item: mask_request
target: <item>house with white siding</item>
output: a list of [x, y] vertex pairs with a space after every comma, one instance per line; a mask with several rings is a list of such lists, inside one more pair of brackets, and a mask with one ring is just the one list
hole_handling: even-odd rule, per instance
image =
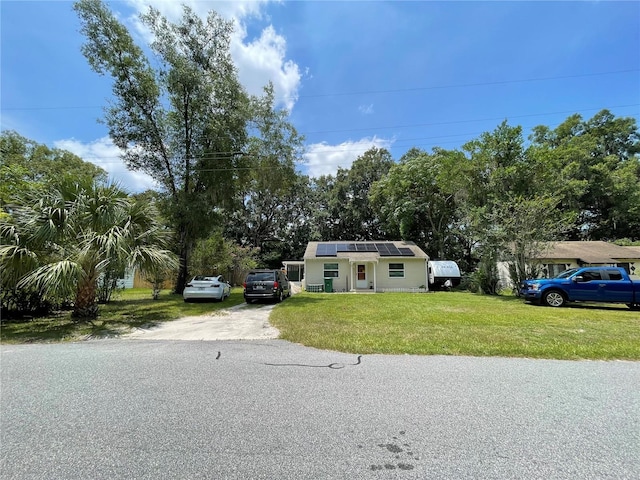
[[331, 242], [309, 242], [304, 255], [304, 271], [303, 286], [307, 291], [356, 292], [382, 292], [395, 291], [399, 292], [428, 291], [428, 255], [411, 241], [333, 241]]
[[[621, 246], [603, 241], [559, 241], [551, 242], [532, 260], [541, 265], [541, 276], [545, 278], [553, 278], [565, 270], [585, 266], [615, 266], [624, 268], [631, 277], [635, 279], [640, 278], [640, 246]], [[498, 266], [501, 279], [504, 285], [509, 285], [509, 275], [508, 268], [505, 262], [501, 262]]]

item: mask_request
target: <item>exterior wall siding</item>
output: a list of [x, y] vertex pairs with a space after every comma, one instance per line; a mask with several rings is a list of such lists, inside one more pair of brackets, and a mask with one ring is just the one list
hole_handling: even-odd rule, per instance
[[[425, 288], [427, 284], [427, 263], [425, 259], [409, 259], [405, 258], [390, 258], [380, 259], [378, 263], [363, 261], [367, 269], [367, 285], [373, 285], [374, 279], [374, 268], [376, 269], [375, 276], [376, 286], [378, 291], [386, 289], [416, 289], [421, 287]], [[304, 280], [304, 285], [308, 290], [310, 286], [324, 285], [324, 264], [338, 263], [338, 277], [333, 277], [333, 288], [334, 292], [350, 291], [353, 285], [355, 289], [356, 263], [350, 264], [348, 259], [329, 257], [325, 257], [317, 259], [307, 259], [305, 263]], [[404, 277], [390, 277], [389, 272], [390, 263], [402, 263], [404, 267]]]
[[[427, 263], [425, 259], [420, 259], [408, 260], [407, 258], [397, 259], [389, 259], [385, 258], [380, 260], [377, 266], [377, 289], [413, 288], [426, 287], [427, 283]], [[394, 277], [390, 277], [389, 272], [389, 265], [392, 263], [400, 263], [404, 264], [404, 278]]]

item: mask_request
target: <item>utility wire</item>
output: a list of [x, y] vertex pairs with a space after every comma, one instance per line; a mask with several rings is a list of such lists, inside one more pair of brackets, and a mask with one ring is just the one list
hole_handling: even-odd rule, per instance
[[[573, 114], [585, 111], [603, 110], [602, 106], [597, 108], [585, 108], [577, 110], [560, 111], [541, 113], [517, 115], [506, 115], [497, 117], [469, 120], [459, 120], [443, 122], [437, 122], [417, 124], [369, 127], [353, 129], [328, 130], [304, 132], [302, 135], [325, 133], [334, 133], [358, 131], [369, 130], [381, 130], [390, 129], [409, 128], [429, 126], [450, 125], [455, 124], [502, 120], [507, 119], [552, 115], [565, 114]], [[635, 104], [617, 105], [606, 107], [608, 109], [617, 108], [634, 107], [640, 105], [640, 103], [633, 103]]]
[[[200, 161], [223, 161], [241, 158], [245, 161], [253, 161], [258, 160], [255, 155], [250, 152], [230, 151], [224, 152], [211, 152], [206, 154], [190, 157], [189, 160]], [[428, 140], [436, 140], [457, 137], [474, 137], [480, 135], [485, 132], [469, 132], [465, 133], [461, 133], [410, 138], [403, 138], [393, 143], [393, 147], [419, 146], [431, 145], [436, 142], [417, 144], [406, 142], [412, 142]], [[330, 145], [317, 147], [312, 153], [322, 153], [326, 152], [337, 153], [353, 152], [361, 151], [362, 147], [359, 148], [355, 147], [337, 149]], [[256, 167], [223, 167], [214, 169], [200, 169], [196, 168], [197, 171], [222, 171], [245, 170], [252, 169]], [[414, 126], [432, 125], [442, 125], [452, 123], [468, 123], [480, 121], [497, 120], [496, 119], [472, 120], [466, 120], [454, 122], [446, 122], [418, 125]], [[547, 112], [549, 113], [531, 114], [507, 117], [512, 118], [539, 116], [557, 114], [565, 114], [568, 112]], [[89, 158], [97, 160], [112, 159], [120, 159], [121, 155], [115, 156], [101, 156], [85, 155], [85, 158]], [[439, 141], [438, 144], [444, 144], [459, 143], [459, 140], [450, 140], [446, 141]], [[401, 127], [371, 127], [371, 129], [398, 128], [408, 128], [415, 125]], [[526, 130], [531, 129], [539, 124], [520, 126]], [[627, 106], [636, 106], [640, 105], [640, 103], [622, 106], [613, 106], [608, 108], [619, 108]], [[551, 128], [559, 126], [561, 122], [544, 126]], [[118, 164], [121, 162], [115, 162], [103, 161], [102, 164]], [[601, 110], [601, 108], [595, 108], [591, 109], [582, 109], [582, 111], [593, 110]], [[186, 160], [186, 157], [176, 157], [176, 159]], [[569, 112], [576, 113], [574, 109]], [[500, 120], [505, 117], [497, 117]], [[263, 168], [271, 168], [269, 165]], [[338, 130], [339, 133], [344, 130]]]
[[382, 90], [376, 90], [352, 92], [331, 93], [321, 94], [299, 95], [298, 98], [313, 98], [320, 97], [343, 96], [388, 93], [396, 93], [453, 88], [467, 88], [471, 87], [499, 85], [530, 82], [555, 80], [599, 76], [616, 74], [636, 72], [640, 71], [640, 69], [628, 69], [615, 71], [580, 74], [562, 76], [509, 80], [500, 81], [445, 85]]
[[[590, 77], [639, 72], [639, 68], [622, 70], [590, 73], [550, 77], [540, 77], [534, 78], [471, 83], [465, 84], [457, 84], [417, 87], [403, 88], [383, 90], [375, 90], [348, 92], [336, 92], [319, 94], [297, 95], [297, 99], [339, 96], [352, 96], [369, 94], [398, 93], [431, 90], [442, 89], [465, 88], [484, 86], [500, 85], [531, 82]], [[2, 107], [1, 109], [6, 111], [27, 110], [52, 110], [75, 109], [91, 109], [102, 108], [106, 105], [90, 105], [86, 106], [44, 106], [22, 107]]]

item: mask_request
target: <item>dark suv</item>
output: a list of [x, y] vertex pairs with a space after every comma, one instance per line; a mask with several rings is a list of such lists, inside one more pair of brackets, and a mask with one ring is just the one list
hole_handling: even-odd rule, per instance
[[291, 296], [290, 284], [288, 279], [282, 271], [278, 270], [251, 270], [248, 274], [244, 283], [244, 298], [247, 303], [251, 303], [256, 300], [266, 299], [280, 302], [285, 298]]

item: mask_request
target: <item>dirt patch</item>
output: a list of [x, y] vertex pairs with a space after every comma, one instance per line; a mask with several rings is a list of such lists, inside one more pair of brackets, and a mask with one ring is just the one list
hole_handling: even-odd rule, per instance
[[150, 328], [140, 328], [130, 334], [120, 337], [126, 339], [165, 340], [221, 340], [244, 339], [270, 339], [279, 337], [279, 331], [269, 324], [268, 319], [274, 304], [256, 304], [252, 305], [242, 304], [231, 308], [204, 315], [186, 317]]

